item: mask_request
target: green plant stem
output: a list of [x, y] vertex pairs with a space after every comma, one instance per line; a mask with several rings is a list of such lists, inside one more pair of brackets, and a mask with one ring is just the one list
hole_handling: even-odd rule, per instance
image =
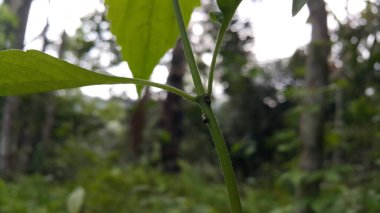
[[238, 190], [237, 183], [232, 165], [227, 147], [224, 138], [212, 109], [206, 102], [207, 101], [202, 100], [199, 104], [201, 109], [205, 116], [208, 120], [208, 124], [209, 130], [213, 139], [218, 156], [220, 161], [224, 176], [225, 184], [227, 188], [228, 192], [231, 209], [233, 213], [242, 213], [242, 208], [240, 200], [240, 195]]
[[132, 84], [144, 86], [150, 86], [160, 88], [167, 91], [175, 94], [180, 96], [185, 99], [191, 102], [196, 102], [196, 100], [197, 98], [189, 94], [188, 94], [182, 90], [179, 89], [172, 86], [166, 85], [167, 84], [162, 84], [146, 80], [133, 78], [122, 78], [122, 81], [123, 83]]
[[178, 0], [173, 0], [173, 4], [176, 18], [179, 27], [180, 35], [184, 48], [185, 57], [186, 57], [190, 69], [196, 92], [199, 97], [204, 95], [204, 90], [203, 86], [198, 69], [197, 64], [194, 57], [193, 52], [187, 33], [185, 23], [184, 23], [182, 14]]
[[239, 192], [238, 190], [237, 183], [228, 151], [224, 138], [216, 119], [213, 111], [205, 97], [205, 94], [193, 53], [188, 37], [183, 19], [181, 12], [180, 7], [178, 0], [173, 0], [173, 4], [175, 13], [179, 28], [181, 37], [183, 44], [186, 58], [188, 62], [191, 72], [193, 78], [194, 84], [198, 97], [198, 102], [201, 109], [204, 114], [208, 120], [208, 124], [209, 130], [214, 142], [219, 159], [220, 160], [228, 193], [231, 209], [233, 213], [241, 213], [242, 211]]
[[210, 97], [212, 93], [213, 82], [215, 69], [217, 57], [219, 53], [220, 47], [223, 40], [225, 34], [228, 28], [230, 21], [224, 21], [227, 19], [224, 19], [219, 30], [217, 37], [216, 43], [214, 49], [212, 61], [211, 63], [208, 81], [207, 95], [208, 94]]

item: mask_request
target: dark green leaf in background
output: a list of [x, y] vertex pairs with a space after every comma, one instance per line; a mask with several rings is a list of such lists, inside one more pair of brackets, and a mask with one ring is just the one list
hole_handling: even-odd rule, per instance
[[[127, 61], [134, 77], [148, 80], [155, 66], [167, 51], [174, 46], [179, 34], [171, 0], [105, 0], [108, 7], [108, 18], [111, 23], [111, 31], [116, 37], [118, 43], [122, 48], [123, 59]], [[185, 23], [188, 23], [192, 12], [195, 7], [200, 4], [200, 0], [183, 0], [180, 1]]]
[[302, 8], [308, 1], [309, 0], [293, 0], [292, 9], [292, 15], [295, 16]]

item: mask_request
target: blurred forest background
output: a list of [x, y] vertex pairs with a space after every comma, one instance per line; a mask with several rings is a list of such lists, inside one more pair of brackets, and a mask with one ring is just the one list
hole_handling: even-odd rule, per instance
[[[380, 44], [380, 1], [366, 1], [366, 8], [359, 14], [348, 14], [344, 21], [337, 20], [337, 28], [328, 30], [323, 28], [323, 17], [335, 17], [331, 11], [325, 11], [323, 1], [313, 0], [309, 7], [311, 11], [310, 23], [313, 27], [313, 39], [309, 46], [298, 49], [291, 58], [278, 60], [264, 64], [257, 63], [252, 46], [255, 41], [250, 23], [236, 19], [227, 33], [217, 70], [217, 86], [221, 92], [213, 98], [217, 115], [226, 138], [239, 182], [245, 212], [285, 212], [330, 212], [335, 213], [380, 212]], [[0, 213], [119, 212], [229, 212], [226, 190], [211, 139], [197, 107], [182, 100], [177, 96], [147, 89], [140, 100], [132, 100], [126, 95], [113, 97], [107, 100], [85, 96], [77, 89], [32, 95], [0, 98]], [[60, 38], [52, 39], [47, 36], [51, 27], [48, 23], [37, 38], [45, 51], [76, 64], [98, 71], [104, 71], [121, 63], [120, 50], [110, 33], [104, 10], [100, 10], [82, 19], [82, 25], [73, 37], [63, 32]], [[23, 48], [27, 20], [32, 0], [4, 0], [0, 7], [0, 49]], [[190, 29], [191, 37], [201, 70], [206, 71], [208, 66], [206, 58], [210, 55], [218, 27], [207, 15], [216, 6], [210, 1], [196, 11], [204, 15], [189, 27], [202, 27], [202, 34]], [[180, 43], [160, 62], [169, 69], [167, 83], [191, 92], [191, 81]], [[318, 31], [327, 34], [323, 37], [314, 34]]]

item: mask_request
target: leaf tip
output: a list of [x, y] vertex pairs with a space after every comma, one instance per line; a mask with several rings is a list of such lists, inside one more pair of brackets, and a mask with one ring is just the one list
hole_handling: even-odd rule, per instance
[[293, 0], [292, 7], [292, 15], [293, 17], [297, 15], [303, 7], [308, 1], [309, 0]]

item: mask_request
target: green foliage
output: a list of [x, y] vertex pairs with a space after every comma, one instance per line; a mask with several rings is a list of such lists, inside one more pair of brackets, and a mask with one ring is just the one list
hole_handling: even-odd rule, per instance
[[[86, 192], [83, 207], [84, 212], [100, 213], [107, 212], [133, 213], [144, 212], [155, 212], [162, 213], [173, 212], [190, 213], [194, 212], [217, 213], [229, 213], [228, 206], [225, 194], [226, 192], [222, 183], [206, 181], [203, 174], [186, 164], [182, 164], [183, 172], [177, 175], [169, 175], [147, 166], [137, 165], [126, 168], [119, 167], [107, 168], [95, 166], [83, 168], [77, 180], [61, 182], [56, 182], [49, 177], [37, 175], [18, 178], [15, 183], [6, 183], [0, 179], [0, 213], [63, 213], [67, 211], [66, 201], [77, 186], [81, 186]], [[347, 172], [343, 173], [336, 169], [324, 172], [325, 180], [322, 185], [323, 191], [320, 197], [312, 201], [313, 210], [318, 213], [329, 212], [333, 213], [348, 212], [378, 212], [380, 208], [380, 189], [378, 183], [370, 182], [357, 186], [346, 186], [342, 181], [346, 175], [352, 175]], [[293, 213], [296, 203], [292, 194], [285, 187], [285, 179], [273, 187], [260, 183], [249, 185], [244, 185], [241, 191], [243, 195], [243, 204], [245, 212], [254, 213], [268, 212], [275, 213]], [[328, 176], [337, 176], [341, 179], [328, 178]]]
[[14, 31], [18, 24], [17, 21], [17, 17], [12, 13], [7, 5], [3, 4], [1, 5], [0, 6], [0, 50], [5, 49], [10, 47], [13, 39], [14, 39], [14, 35], [8, 32]]
[[161, 213], [174, 212], [181, 212], [229, 213], [228, 204], [226, 195], [226, 191], [222, 183], [213, 183], [205, 181], [203, 177], [196, 171], [190, 168], [189, 165], [183, 164], [183, 173], [176, 175], [171, 175], [165, 174], [155, 169], [144, 166], [137, 166], [126, 168], [114, 167], [113, 169], [96, 166], [85, 168], [77, 174], [79, 178], [74, 181], [67, 181], [59, 183], [41, 176], [34, 176], [24, 177], [17, 180], [17, 184], [7, 183], [0, 181], [0, 212], [5, 213], [22, 213], [67, 212], [66, 199], [72, 199], [71, 189], [74, 190], [74, 186], [80, 185], [87, 193], [82, 206], [84, 212], [102, 213], [107, 212], [133, 213], [144, 212], [154, 212]]
[[309, 0], [293, 0], [292, 7], [292, 14], [293, 16], [297, 15], [297, 14], [303, 7], [308, 1]]
[[5, 182], [0, 179], [0, 212], [5, 213], [48, 213], [52, 212], [59, 213], [65, 213], [66, 207], [65, 203], [68, 192], [66, 188], [61, 187], [58, 183], [53, 182], [49, 177], [44, 177], [37, 175], [33, 176], [21, 177], [17, 179], [14, 183], [10, 182]]
[[12, 28], [16, 28], [18, 24], [17, 21], [17, 17], [12, 13], [7, 5], [3, 4], [0, 7], [0, 19], [1, 27], [4, 27], [4, 30], [10, 30], [6, 28], [8, 27], [7, 26]]
[[11, 95], [15, 95], [48, 91], [65, 88], [71, 88], [89, 85], [100, 84], [110, 84], [131, 83], [128, 79], [104, 75], [89, 71], [79, 67], [37, 51], [31, 50], [26, 52], [18, 50], [8, 50], [0, 52], [0, 96]]
[[[226, 194], [224, 187], [219, 184], [210, 184], [205, 191], [200, 186], [205, 186], [206, 184], [194, 170], [185, 169], [180, 175], [172, 175], [164, 174], [154, 169], [141, 167], [134, 168], [126, 169], [115, 168], [111, 171], [105, 171], [100, 177], [86, 185], [89, 189], [88, 202], [87, 206], [90, 212], [101, 212], [114, 210], [120, 212], [201, 212], [228, 212], [228, 206], [225, 194]], [[117, 196], [106, 197], [101, 194], [114, 194]]]
[[[116, 36], [118, 44], [122, 47], [122, 56], [127, 62], [135, 78], [148, 79], [159, 60], [169, 49], [173, 47], [178, 37], [179, 33], [173, 9], [172, 2], [169, 0], [109, 0], [105, 2], [108, 4], [108, 18], [111, 23], [111, 31]], [[188, 23], [194, 7], [199, 5], [199, 0], [183, 0], [181, 6], [185, 23]]]

